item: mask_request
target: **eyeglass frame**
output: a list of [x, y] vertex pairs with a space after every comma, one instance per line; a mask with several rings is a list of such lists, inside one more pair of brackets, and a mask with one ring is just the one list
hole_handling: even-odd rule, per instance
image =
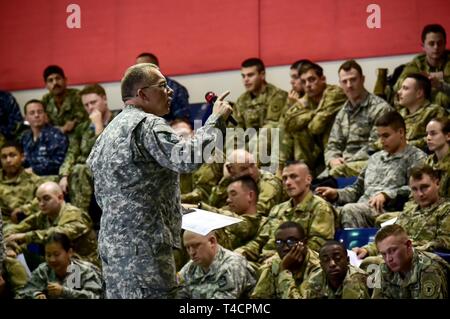
[[[304, 242], [304, 238], [303, 240], [299, 240], [291, 238], [289, 238], [285, 240], [277, 239], [275, 240], [275, 244], [277, 248], [282, 248], [285, 244], [288, 248], [292, 248], [295, 247], [296, 244], [301, 243], [303, 244]], [[289, 241], [291, 241], [291, 244], [289, 244]]]
[[147, 88], [156, 87], [163, 89], [167, 91], [167, 90], [171, 89], [167, 81], [166, 81], [156, 84], [145, 86], [141, 88], [140, 88], [136, 91], [136, 95], [134, 96], [138, 97], [139, 94], [138, 93], [139, 90], [143, 90]]

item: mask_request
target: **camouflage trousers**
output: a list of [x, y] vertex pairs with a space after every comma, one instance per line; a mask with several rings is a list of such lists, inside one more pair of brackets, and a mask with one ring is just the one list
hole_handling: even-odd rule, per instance
[[171, 246], [163, 243], [157, 251], [144, 251], [137, 254], [124, 254], [113, 256], [108, 256], [101, 248], [102, 272], [105, 285], [105, 297], [108, 299], [163, 299], [174, 298], [177, 293], [175, 263]]
[[373, 208], [367, 203], [350, 203], [338, 208], [340, 217], [341, 227], [344, 228], [361, 228], [374, 227], [376, 218], [381, 214]]
[[69, 177], [69, 192], [70, 200], [71, 204], [87, 212], [88, 212], [93, 192], [93, 186], [92, 175], [87, 165], [83, 164], [76, 164], [73, 168], [72, 172]]

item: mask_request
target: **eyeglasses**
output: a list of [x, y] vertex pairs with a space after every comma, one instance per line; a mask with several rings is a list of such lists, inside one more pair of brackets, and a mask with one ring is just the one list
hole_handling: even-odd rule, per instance
[[277, 239], [276, 238], [275, 243], [277, 247], [278, 248], [282, 248], [285, 244], [290, 248], [294, 247], [298, 242], [303, 243], [301, 242], [303, 241], [292, 238], [289, 238], [285, 240]]
[[[155, 87], [166, 90], [169, 90], [170, 88], [167, 82], [163, 82], [156, 84], [142, 87], [141, 89], [140, 87], [140, 90], [144, 90], [144, 89], [148, 88]], [[137, 94], [136, 92], [136, 96], [138, 96], [138, 93]], [[139, 91], [139, 89], [138, 89], [137, 93]]]

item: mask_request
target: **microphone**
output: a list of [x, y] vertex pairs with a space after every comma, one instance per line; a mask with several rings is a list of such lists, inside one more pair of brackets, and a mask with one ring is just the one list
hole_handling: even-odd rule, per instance
[[[205, 94], [205, 99], [207, 102], [208, 103], [212, 105], [215, 103], [218, 97], [214, 92], [210, 91]], [[233, 118], [231, 114], [230, 114], [227, 120], [227, 122], [229, 122], [235, 126], [239, 125], [238, 124], [237, 121]]]

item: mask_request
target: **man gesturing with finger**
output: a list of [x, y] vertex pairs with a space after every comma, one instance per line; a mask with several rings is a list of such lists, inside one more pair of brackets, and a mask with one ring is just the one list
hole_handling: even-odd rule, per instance
[[176, 286], [175, 265], [172, 252], [173, 247], [180, 247], [181, 211], [179, 181], [179, 173], [190, 172], [202, 165], [193, 160], [194, 156], [186, 156], [186, 151], [193, 153], [215, 141], [218, 134], [225, 131], [225, 121], [233, 109], [224, 99], [230, 92], [223, 93], [214, 104], [213, 113], [202, 128], [198, 130], [192, 139], [181, 139], [161, 117], [168, 113], [173, 92], [156, 65], [144, 63], [132, 66], [126, 71], [121, 83], [122, 98], [126, 107], [106, 128], [96, 141], [87, 162], [93, 173], [96, 199], [103, 212], [101, 220], [99, 238], [99, 252], [101, 258], [107, 298], [169, 298], [174, 297]]

